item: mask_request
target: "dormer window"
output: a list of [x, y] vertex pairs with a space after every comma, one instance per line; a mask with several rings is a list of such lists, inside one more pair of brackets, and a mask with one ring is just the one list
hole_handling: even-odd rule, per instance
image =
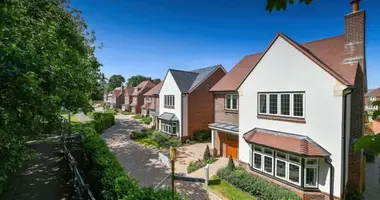
[[226, 94], [225, 97], [225, 109], [228, 110], [238, 110], [238, 95], [236, 94]]

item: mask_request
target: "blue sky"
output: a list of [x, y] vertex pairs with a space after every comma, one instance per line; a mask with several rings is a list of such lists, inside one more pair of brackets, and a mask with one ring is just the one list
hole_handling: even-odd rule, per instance
[[[81, 10], [89, 28], [96, 31], [97, 43], [103, 43], [104, 47], [96, 52], [99, 61], [105, 66], [101, 69], [108, 77], [114, 74], [122, 74], [126, 79], [137, 74], [163, 79], [168, 68], [187, 70], [218, 64], [222, 64], [228, 72], [244, 55], [263, 51], [278, 32], [282, 32], [300, 43], [341, 34], [344, 32], [344, 15], [350, 12], [349, 0], [317, 0], [309, 6], [298, 4], [288, 7], [287, 11], [269, 13], [265, 11], [266, 0], [71, 0], [72, 6]], [[380, 0], [362, 0], [360, 6], [367, 11], [367, 68], [369, 88], [380, 87], [380, 40], [379, 36], [380, 24], [380, 17], [378, 9], [380, 5]]]

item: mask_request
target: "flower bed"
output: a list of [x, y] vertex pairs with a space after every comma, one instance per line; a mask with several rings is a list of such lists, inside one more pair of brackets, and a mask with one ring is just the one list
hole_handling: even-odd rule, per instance
[[221, 169], [217, 171], [217, 176], [225, 180], [232, 185], [253, 196], [257, 197], [258, 199], [273, 200], [285, 199], [288, 200], [301, 200], [301, 197], [294, 192], [284, 187], [279, 186], [264, 179], [258, 176], [253, 175], [247, 172], [245, 169], [241, 168], [233, 169], [227, 167]]
[[182, 145], [179, 139], [177, 138], [172, 137], [167, 134], [160, 132], [148, 130], [141, 130], [143, 131], [136, 132], [132, 132], [130, 136], [131, 139], [136, 141], [138, 143], [145, 146], [149, 146], [157, 148], [163, 147], [161, 148], [169, 148], [170, 146], [177, 147]]
[[218, 158], [212, 157], [206, 160], [202, 159], [198, 159], [197, 161], [191, 161], [188, 166], [187, 168], [187, 172], [190, 173], [191, 173], [201, 168], [207, 166], [205, 165], [213, 163], [218, 160], [216, 159]]

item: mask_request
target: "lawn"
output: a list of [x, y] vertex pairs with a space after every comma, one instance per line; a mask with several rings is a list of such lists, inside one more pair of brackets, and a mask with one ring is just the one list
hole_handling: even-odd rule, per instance
[[139, 114], [135, 115], [132, 117], [132, 118], [136, 120], [138, 120], [145, 124], [150, 124], [152, 122], [152, 118], [150, 116], [146, 116], [146, 117]]
[[212, 176], [209, 182], [209, 184], [207, 187], [204, 183], [203, 185], [204, 187], [212, 192], [224, 200], [254, 200], [257, 199], [235, 187], [230, 184], [224, 180], [223, 180], [216, 176]]

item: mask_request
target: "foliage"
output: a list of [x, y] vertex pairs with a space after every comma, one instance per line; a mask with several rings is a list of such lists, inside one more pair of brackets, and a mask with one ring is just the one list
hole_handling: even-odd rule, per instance
[[121, 75], [112, 75], [109, 79], [106, 89], [106, 91], [113, 91], [115, 88], [120, 87], [121, 87], [124, 82], [125, 82], [125, 78]]
[[257, 197], [258, 199], [273, 200], [299, 200], [302, 198], [294, 192], [288, 189], [275, 184], [268, 181], [258, 176], [253, 175], [249, 173], [243, 168], [239, 168], [235, 170], [231, 170], [226, 167], [221, 169], [217, 171], [217, 176], [225, 180], [232, 185], [253, 196]]
[[212, 157], [209, 149], [209, 146], [207, 145], [203, 155], [203, 159], [206, 160], [210, 159]]
[[157, 78], [155, 79], [154, 79], [151, 81], [155, 84], [157, 84], [161, 82], [161, 79]]
[[134, 87], [135, 87], [141, 83], [141, 82], [149, 80], [152, 80], [151, 77], [147, 77], [140, 75], [137, 75], [133, 76], [129, 78], [128, 77], [127, 84]]
[[151, 136], [152, 134], [152, 132], [151, 131], [143, 130], [141, 131], [135, 131], [130, 134], [130, 138], [133, 140], [144, 138], [147, 138]]
[[217, 158], [213, 157], [208, 158], [207, 160], [203, 159], [199, 159], [196, 161], [191, 161], [187, 167], [187, 172], [190, 173], [191, 173], [201, 168], [207, 166], [205, 165], [213, 163], [217, 161]]
[[226, 198], [226, 199], [237, 200], [255, 200], [255, 198], [248, 194], [235, 187], [224, 180], [222, 180], [218, 177], [216, 176], [212, 176], [209, 182], [209, 185], [204, 187], [208, 188], [207, 189], [212, 191], [212, 192], [222, 196]]
[[141, 118], [141, 122], [148, 125], [152, 122], [152, 117], [149, 116]]
[[[120, 199], [128, 200], [137, 199], [143, 200], [171, 199], [171, 190], [167, 189], [161, 189], [155, 190], [149, 187], [140, 187], [137, 181], [124, 172], [124, 169], [118, 161], [114, 153], [111, 152], [107, 146], [106, 142], [101, 137], [95, 129], [92, 123], [86, 123], [83, 131], [85, 135], [84, 144], [84, 148], [87, 162], [85, 172], [92, 191], [97, 199], [111, 200]], [[94, 121], [109, 121], [102, 115], [111, 115], [109, 114], [102, 113], [94, 115]], [[176, 193], [176, 199], [181, 199], [181, 197]], [[103, 123], [99, 122], [95, 122], [98, 123]]]
[[125, 115], [132, 115], [132, 113], [128, 111], [121, 111], [120, 114]]
[[229, 170], [235, 170], [236, 168], [234, 162], [232, 158], [232, 156], [230, 156], [229, 159], [227, 167]]
[[132, 118], [137, 120], [142, 118], [143, 116], [141, 114], [137, 114], [133, 116], [132, 117]]
[[201, 142], [210, 141], [211, 139], [211, 130], [201, 130], [196, 132], [191, 136], [190, 140], [197, 142]]
[[348, 200], [363, 200], [364, 198], [363, 193], [358, 190], [355, 190], [354, 192], [347, 194], [347, 195], [345, 199]]
[[[268, 12], [271, 12], [274, 8], [278, 11], [282, 10], [286, 10], [287, 5], [290, 4], [294, 4], [294, 1], [298, 1], [296, 0], [267, 0], [267, 4], [266, 9]], [[313, 1], [311, 0], [298, 0], [300, 4], [301, 3], [304, 3], [308, 5], [309, 4]]]
[[115, 115], [117, 113], [116, 109], [111, 108], [107, 108], [107, 110], [106, 108], [104, 112], [106, 113], [110, 113]]
[[[363, 149], [367, 149], [373, 151], [377, 156], [380, 152], [380, 134], [375, 134], [377, 135], [366, 135], [360, 138], [356, 141], [354, 146], [356, 151]], [[379, 105], [379, 109], [373, 112], [372, 116], [373, 120], [376, 120], [380, 115], [380, 101], [375, 101], [371, 104], [378, 107]]]
[[160, 145], [157, 141], [150, 137], [146, 137], [148, 138], [144, 138], [136, 139], [135, 141], [140, 144], [144, 146], [146, 146], [156, 148], [160, 148]]
[[115, 124], [115, 116], [111, 113], [104, 113], [97, 112], [93, 113], [94, 120], [91, 122], [93, 125], [93, 126], [97, 133], [101, 134], [104, 130], [111, 126]]
[[131, 140], [136, 140], [138, 143], [143, 144], [148, 146], [159, 147], [169, 148], [171, 146], [176, 147], [181, 146], [181, 141], [176, 138], [171, 137], [167, 134], [161, 132], [157, 132], [149, 130], [142, 130], [144, 131], [136, 132], [132, 132], [130, 136]]

